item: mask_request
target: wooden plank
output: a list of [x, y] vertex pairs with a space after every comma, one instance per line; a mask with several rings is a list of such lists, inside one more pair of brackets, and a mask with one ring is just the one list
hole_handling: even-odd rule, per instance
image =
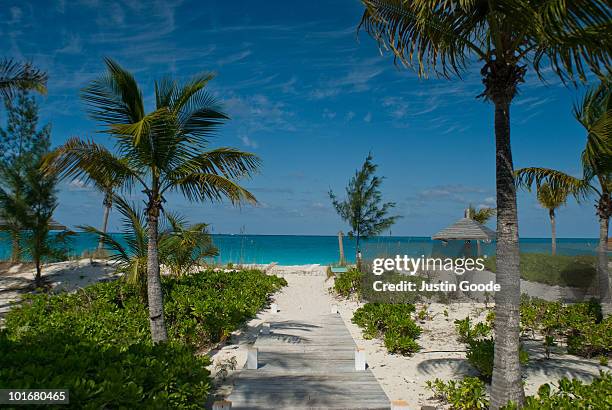
[[260, 335], [254, 345], [258, 350], [258, 370], [240, 370], [229, 399], [232, 403], [232, 409], [353, 409], [390, 409], [390, 402], [371, 371], [354, 371], [354, 356], [355, 344], [341, 317], [335, 314], [329, 314], [318, 317], [311, 322], [299, 323], [292, 321], [270, 322], [270, 334]]

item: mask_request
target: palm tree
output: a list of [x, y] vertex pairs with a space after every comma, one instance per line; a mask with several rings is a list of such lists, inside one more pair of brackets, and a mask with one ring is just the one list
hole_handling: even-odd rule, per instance
[[[85, 226], [79, 227], [86, 232], [98, 235], [103, 245], [111, 251], [110, 259], [116, 263], [117, 271], [123, 274], [124, 280], [140, 289], [144, 300], [146, 296], [146, 283], [148, 240], [147, 234], [148, 230], [146, 217], [142, 211], [115, 194], [112, 199], [123, 218], [123, 235], [124, 243], [106, 232], [91, 226]], [[196, 224], [189, 226], [183, 218], [177, 215], [164, 212], [160, 227], [157, 241], [159, 245], [159, 261], [173, 274], [177, 276], [189, 272], [193, 267], [203, 263], [207, 258], [219, 255], [206, 229], [206, 224]]]
[[496, 213], [496, 209], [488, 207], [482, 207], [478, 209], [475, 208], [471, 205], [469, 205], [468, 210], [470, 218], [481, 224], [486, 224]]
[[15, 91], [19, 89], [30, 89], [35, 90], [43, 94], [46, 92], [46, 87], [47, 77], [46, 73], [34, 68], [28, 63], [20, 64], [10, 59], [4, 59], [0, 60], [0, 96], [10, 101]]
[[230, 148], [208, 149], [208, 139], [227, 118], [219, 109], [215, 101], [204, 89], [213, 76], [209, 74], [198, 75], [182, 86], [169, 78], [155, 82], [155, 111], [145, 114], [143, 96], [133, 76], [112, 60], [106, 58], [107, 74], [93, 82], [83, 90], [83, 98], [88, 105], [91, 117], [106, 125], [105, 131], [114, 137], [119, 157], [115, 157], [104, 147], [94, 142], [73, 138], [54, 152], [48, 159], [47, 165], [59, 170], [63, 178], [103, 177], [107, 180], [123, 179], [123, 190], [129, 190], [137, 186], [146, 196], [147, 238], [147, 294], [152, 340], [157, 343], [168, 339], [164, 318], [160, 272], [158, 238], [158, 222], [167, 193], [179, 192], [192, 201], [219, 201], [227, 197], [234, 205], [244, 202], [256, 203], [255, 197], [236, 182], [239, 178], [251, 176], [259, 167], [260, 161], [255, 155]]
[[[470, 218], [481, 224], [486, 224], [492, 217], [496, 215], [496, 209], [488, 207], [482, 207], [477, 210], [470, 204], [468, 207], [468, 214]], [[480, 256], [481, 254], [481, 245], [480, 240], [476, 240], [477, 250], [477, 255]]]
[[554, 190], [549, 183], [543, 183], [537, 189], [537, 198], [543, 208], [548, 209], [551, 226], [551, 251], [552, 255], [556, 255], [556, 217], [555, 213], [556, 209], [565, 204], [567, 199], [568, 191], [562, 190], [558, 185]]
[[610, 35], [612, 14], [606, 0], [551, 1], [537, 0], [512, 0], [498, 1], [472, 0], [460, 1], [438, 0], [362, 0], [365, 10], [360, 25], [378, 42], [380, 47], [393, 53], [396, 61], [413, 68], [423, 77], [432, 72], [446, 78], [465, 72], [467, 64], [475, 60], [480, 61], [484, 90], [479, 96], [494, 104], [496, 153], [497, 219], [497, 256], [498, 264], [497, 281], [501, 288], [496, 294], [496, 335], [494, 369], [492, 377], [491, 406], [496, 409], [511, 401], [521, 404], [524, 398], [519, 359], [519, 307], [520, 297], [518, 231], [516, 200], [510, 139], [510, 106], [530, 67], [540, 77], [546, 63], [550, 64], [552, 71], [565, 80], [584, 79], [589, 68], [599, 73], [610, 65]]
[[[108, 221], [113, 204], [113, 199], [115, 196], [115, 192], [122, 187], [124, 183], [122, 174], [109, 179], [109, 175], [98, 175], [92, 174], [87, 176], [96, 188], [98, 190], [103, 194], [103, 218], [101, 232], [107, 233]], [[101, 235], [98, 244], [98, 251], [103, 250], [104, 242]], [[109, 155], [113, 155], [111, 152]]]
[[596, 211], [599, 221], [599, 240], [597, 264], [599, 296], [602, 307], [605, 313], [612, 313], [612, 296], [608, 266], [607, 243], [608, 236], [609, 220], [612, 213], [612, 123], [610, 114], [612, 110], [612, 83], [608, 77], [598, 87], [588, 90], [581, 102], [574, 106], [574, 115], [587, 131], [587, 141], [581, 156], [583, 172], [582, 178], [578, 178], [556, 170], [536, 167], [519, 169], [517, 172], [517, 185], [529, 188], [535, 183], [539, 191], [542, 186], [548, 185], [552, 191], [566, 192], [573, 195], [579, 201], [588, 196], [596, 196]]

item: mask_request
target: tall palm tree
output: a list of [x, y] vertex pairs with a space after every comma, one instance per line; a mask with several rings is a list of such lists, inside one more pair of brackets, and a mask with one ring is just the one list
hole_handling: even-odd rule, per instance
[[555, 213], [556, 209], [565, 204], [569, 193], [565, 190], [558, 186], [556, 186], [554, 190], [549, 183], [543, 183], [537, 189], [537, 198], [542, 207], [548, 210], [551, 227], [551, 251], [552, 255], [556, 255], [556, 215]]
[[179, 192], [192, 201], [219, 201], [227, 197], [234, 205], [244, 202], [256, 203], [255, 197], [236, 182], [239, 178], [251, 176], [259, 167], [260, 161], [255, 155], [230, 148], [208, 149], [208, 139], [227, 118], [219, 109], [215, 101], [204, 89], [213, 76], [209, 74], [198, 75], [182, 86], [170, 79], [155, 81], [155, 111], [145, 113], [143, 96], [133, 76], [114, 61], [106, 58], [107, 74], [94, 81], [83, 90], [83, 98], [87, 104], [92, 118], [106, 125], [105, 129], [115, 140], [119, 156], [115, 157], [104, 147], [94, 142], [72, 138], [48, 157], [47, 166], [60, 170], [62, 178], [85, 178], [89, 175], [111, 180], [123, 179], [123, 190], [129, 190], [137, 186], [146, 196], [147, 236], [147, 294], [152, 340], [157, 343], [168, 339], [164, 320], [158, 245], [158, 222], [166, 196], [169, 192]]
[[19, 89], [30, 89], [35, 90], [41, 93], [46, 93], [47, 74], [35, 68], [30, 63], [21, 64], [14, 61], [13, 59], [5, 59], [0, 60], [0, 96], [6, 99], [11, 99], [15, 91]]
[[612, 83], [608, 77], [597, 87], [591, 88], [585, 95], [581, 102], [574, 106], [574, 114], [576, 118], [587, 131], [587, 141], [581, 156], [583, 172], [582, 178], [578, 178], [557, 170], [535, 167], [516, 170], [518, 185], [529, 188], [535, 183], [538, 189], [545, 185], [550, 186], [552, 190], [571, 193], [579, 201], [588, 196], [596, 196], [596, 211], [599, 221], [599, 240], [597, 264], [599, 296], [602, 307], [605, 313], [612, 313], [612, 292], [610, 288], [611, 282], [608, 266], [607, 244], [609, 225], [609, 220], [612, 214]]
[[528, 69], [532, 69], [540, 76], [546, 63], [550, 64], [554, 72], [563, 79], [584, 78], [589, 68], [599, 72], [610, 65], [612, 14], [606, 0], [578, 0], [570, 2], [559, 0], [508, 0], [496, 1], [474, 0], [362, 0], [365, 10], [360, 25], [378, 42], [380, 47], [393, 53], [396, 61], [415, 69], [419, 76], [426, 76], [431, 72], [446, 78], [464, 73], [468, 63], [479, 60], [484, 90], [479, 96], [494, 104], [496, 153], [497, 217], [497, 256], [498, 264], [497, 281], [501, 288], [496, 294], [496, 336], [491, 406], [498, 409], [510, 400], [521, 404], [524, 398], [519, 359], [519, 313], [520, 291], [517, 209], [510, 138], [510, 106], [517, 93], [519, 84], [523, 82]]

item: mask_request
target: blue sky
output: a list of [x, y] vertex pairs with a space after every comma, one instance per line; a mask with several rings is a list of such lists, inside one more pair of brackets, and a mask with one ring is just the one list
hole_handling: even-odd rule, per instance
[[[151, 103], [153, 80], [168, 74], [182, 80], [205, 70], [218, 73], [208, 90], [220, 99], [231, 118], [211, 144], [215, 146], [232, 146], [254, 152], [264, 160], [261, 174], [243, 183], [257, 195], [261, 205], [239, 209], [226, 204], [192, 204], [177, 196], [168, 197], [168, 206], [186, 215], [190, 220], [210, 222], [215, 233], [285, 234], [333, 234], [346, 227], [333, 211], [326, 192], [331, 188], [339, 193], [371, 149], [384, 180], [384, 197], [397, 203], [396, 213], [404, 217], [391, 229], [394, 235], [429, 236], [461, 216], [467, 204], [495, 206], [494, 146], [491, 105], [475, 98], [481, 91], [478, 62], [472, 65], [462, 80], [418, 79], [412, 71], [396, 68], [390, 55], [381, 55], [375, 43], [364, 33], [355, 34], [363, 8], [357, 0], [327, 0], [323, 2], [253, 1], [118, 1], [88, 0], [3, 1], [0, 10], [0, 45], [5, 56], [32, 62], [49, 73], [48, 95], [40, 100], [43, 120], [52, 123], [54, 146], [73, 136], [92, 137], [111, 146], [106, 136], [95, 134], [99, 127], [85, 116], [78, 90], [103, 72], [102, 57], [109, 56], [134, 73]], [[565, 87], [550, 74], [545, 85], [530, 74], [512, 108], [512, 137], [515, 166], [548, 166], [580, 175], [579, 157], [586, 135], [570, 114], [579, 91]], [[68, 225], [99, 224], [102, 216], [101, 195], [77, 182], [62, 184], [56, 219]], [[559, 237], [595, 237], [598, 233], [592, 202], [578, 205], [571, 201], [557, 213]], [[519, 194], [520, 234], [526, 237], [549, 237], [548, 213], [539, 207], [532, 192]], [[110, 227], [115, 229], [121, 221], [113, 214]]]

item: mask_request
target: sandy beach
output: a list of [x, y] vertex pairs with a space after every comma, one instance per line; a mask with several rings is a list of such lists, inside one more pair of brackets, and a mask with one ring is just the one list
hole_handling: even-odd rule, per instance
[[[465, 346], [457, 341], [454, 320], [468, 317], [484, 319], [486, 315], [485, 305], [478, 303], [455, 303], [447, 305], [436, 303], [427, 305], [429, 319], [418, 323], [424, 330], [418, 342], [423, 350], [409, 357], [388, 353], [380, 340], [367, 340], [362, 337], [361, 329], [350, 322], [354, 312], [362, 303], [335, 297], [332, 291], [333, 279], [326, 279], [325, 267], [316, 268], [311, 265], [307, 267], [274, 266], [268, 272], [284, 277], [289, 284], [273, 297], [279, 308], [274, 320], [305, 320], [328, 312], [330, 304], [337, 304], [342, 318], [357, 345], [365, 349], [368, 366], [372, 371], [390, 400], [402, 399], [407, 401], [411, 409], [426, 405], [441, 406], [426, 387], [426, 381], [436, 379], [450, 380], [476, 374], [465, 358]], [[528, 395], [535, 394], [539, 386], [548, 382], [555, 382], [563, 377], [578, 378], [589, 381], [602, 370], [610, 369], [600, 365], [597, 359], [587, 359], [559, 352], [546, 359], [540, 341], [526, 341], [525, 346], [529, 352], [530, 361], [525, 370], [525, 390]], [[262, 323], [271, 319], [270, 311], [262, 311], [240, 331], [235, 333], [229, 343], [209, 353], [212, 360], [211, 370], [214, 374], [222, 363], [229, 363], [234, 357], [237, 370], [245, 365], [247, 348], [256, 338]], [[217, 397], [225, 397], [231, 392], [233, 380], [231, 373], [225, 381], [218, 378]], [[448, 317], [443, 316], [444, 309], [448, 311]]]
[[[114, 268], [111, 263], [105, 260], [81, 259], [47, 264], [43, 266], [43, 278], [45, 286], [55, 292], [72, 291], [103, 280], [110, 280], [116, 277]], [[31, 264], [18, 264], [10, 267], [5, 263], [0, 269], [0, 325], [6, 312], [18, 301], [24, 292], [32, 291], [36, 270]]]
[[[326, 267], [319, 265], [282, 266], [272, 265], [248, 265], [285, 278], [289, 284], [272, 297], [279, 310], [274, 316], [275, 320], [306, 321], [329, 312], [331, 304], [337, 304], [339, 313], [357, 345], [365, 349], [368, 365], [390, 400], [402, 399], [407, 401], [411, 408], [426, 405], [440, 406], [426, 387], [425, 382], [437, 378], [448, 380], [476, 374], [466, 360], [464, 346], [457, 341], [454, 320], [468, 317], [483, 319], [486, 314], [485, 305], [480, 303], [462, 303], [419, 305], [418, 309], [426, 307], [429, 319], [420, 322], [423, 332], [418, 342], [422, 347], [421, 351], [409, 357], [387, 353], [380, 340], [367, 340], [362, 337], [361, 330], [351, 322], [354, 311], [363, 305], [360, 301], [340, 299], [332, 294], [333, 280], [326, 277]], [[600, 371], [610, 369], [600, 365], [598, 359], [587, 359], [558, 352], [546, 360], [540, 341], [527, 341], [525, 345], [530, 355], [530, 361], [525, 370], [525, 388], [527, 394], [534, 394], [540, 385], [547, 382], [554, 382], [563, 377], [576, 377], [588, 381]], [[216, 376], [216, 397], [226, 397], [231, 392], [234, 380], [235, 370], [243, 367], [246, 361], [247, 349], [255, 341], [263, 322], [272, 320], [272, 312], [264, 310], [231, 337], [225, 344], [210, 351], [200, 352], [211, 357], [210, 371]], [[44, 275], [47, 285], [55, 291], [72, 291], [99, 281], [115, 278], [113, 266], [104, 261], [82, 259], [45, 265]], [[0, 273], [0, 315], [7, 311], [28, 288], [34, 278], [34, 270], [27, 266], [16, 266]], [[443, 315], [446, 309], [448, 316]]]

